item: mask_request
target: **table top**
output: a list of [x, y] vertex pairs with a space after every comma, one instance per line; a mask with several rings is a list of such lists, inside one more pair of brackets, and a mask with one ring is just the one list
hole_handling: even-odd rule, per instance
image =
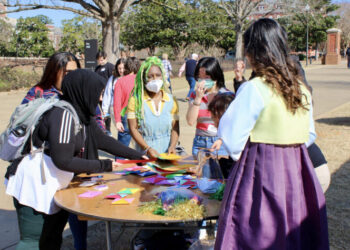
[[[68, 188], [56, 192], [54, 199], [57, 205], [66, 210], [81, 216], [85, 216], [96, 219], [101, 220], [129, 223], [168, 223], [189, 222], [194, 220], [185, 220], [150, 214], [143, 214], [137, 211], [139, 205], [143, 202], [154, 200], [154, 195], [170, 186], [160, 186], [146, 183], [142, 183], [143, 177], [135, 175], [128, 175], [124, 176], [111, 173], [103, 173], [101, 174], [93, 174], [88, 176], [94, 176], [103, 175], [104, 184], [108, 186], [107, 190], [102, 191], [102, 194], [91, 198], [80, 198], [79, 195], [88, 191], [95, 191], [94, 186], [90, 187], [78, 187], [81, 182], [73, 181]], [[113, 205], [111, 199], [105, 199], [104, 197], [111, 193], [116, 193], [124, 188], [140, 188], [140, 191], [124, 198], [135, 198], [131, 204], [127, 205]], [[203, 203], [206, 209], [206, 216], [202, 219], [213, 219], [218, 217], [220, 210], [220, 201], [208, 199], [208, 195], [202, 194], [199, 189], [190, 190], [200, 195], [203, 199]], [[179, 161], [178, 164], [197, 164], [189, 157]], [[124, 164], [121, 169], [133, 166], [135, 164]]]

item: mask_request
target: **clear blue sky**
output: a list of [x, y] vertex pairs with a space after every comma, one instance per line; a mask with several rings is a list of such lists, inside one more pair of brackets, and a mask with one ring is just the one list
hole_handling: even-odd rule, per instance
[[[53, 22], [56, 27], [60, 27], [61, 25], [61, 21], [65, 19], [71, 19], [77, 14], [67, 11], [58, 10], [44, 9], [40, 9], [36, 10], [30, 11], [25, 11], [14, 13], [12, 13], [8, 14], [8, 17], [16, 18], [23, 17], [23, 18], [28, 17], [32, 17], [38, 15], [45, 15], [51, 18]], [[349, 2], [350, 4], [350, 0], [345, 0], [341, 1], [337, 0], [333, 0], [331, 1], [335, 3], [338, 2]]]

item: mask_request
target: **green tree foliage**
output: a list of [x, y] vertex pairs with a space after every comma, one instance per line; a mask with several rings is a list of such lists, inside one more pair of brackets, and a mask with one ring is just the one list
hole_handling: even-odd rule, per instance
[[235, 44], [235, 34], [234, 27], [232, 23], [227, 16], [224, 10], [220, 8], [217, 2], [210, 0], [192, 0], [189, 2], [187, 2], [187, 10], [191, 10], [188, 15], [188, 19], [189, 27], [187, 31], [189, 43], [197, 43], [207, 48], [214, 46], [221, 48], [227, 51], [234, 48]]
[[100, 45], [102, 42], [101, 24], [96, 20], [82, 16], [77, 16], [71, 19], [62, 21], [63, 29], [63, 35], [60, 44], [60, 49], [63, 51], [69, 51], [75, 54], [76, 52], [84, 53], [84, 39], [98, 39]]
[[11, 49], [11, 43], [10, 43], [13, 32], [13, 30], [12, 26], [3, 19], [0, 19], [0, 35], [1, 33], [0, 40], [0, 55], [3, 56], [7, 56], [11, 55], [11, 53], [10, 51], [14, 49]]
[[48, 57], [54, 53], [54, 49], [52, 43], [49, 39], [49, 31], [46, 25], [52, 23], [51, 19], [43, 15], [39, 15], [34, 17], [20, 18], [17, 20], [16, 29], [15, 29], [12, 41], [12, 46], [15, 50], [16, 56], [23, 57], [35, 56], [36, 57]]
[[335, 15], [330, 15], [329, 13], [337, 9], [339, 6], [332, 4], [330, 0], [320, 0], [318, 1], [313, 1], [311, 7], [309, 11], [300, 11], [291, 16], [279, 19], [278, 21], [287, 29], [290, 46], [297, 51], [302, 51], [306, 49], [306, 31], [308, 25], [309, 33], [309, 46], [315, 45], [317, 47], [319, 43], [327, 40], [327, 29], [336, 27], [336, 22], [339, 16]]
[[198, 44], [206, 48], [216, 46], [228, 50], [234, 47], [234, 38], [235, 34], [232, 24], [225, 16], [223, 12], [214, 1], [208, 0], [195, 0], [185, 1], [172, 0], [166, 1], [162, 0], [156, 5], [153, 3], [143, 2], [135, 7], [123, 16], [121, 40], [123, 44], [128, 46], [135, 50], [147, 48], [150, 54], [154, 54], [155, 47], [171, 47], [174, 55], [178, 54], [179, 50], [191, 44]]
[[[186, 14], [184, 6], [178, 5], [177, 8], [171, 9], [162, 5], [157, 5], [147, 2], [141, 2], [124, 15], [122, 21], [122, 27], [121, 40], [123, 44], [128, 46], [134, 50], [138, 50], [146, 48], [149, 50], [149, 55], [154, 54], [155, 47], [163, 47], [170, 46], [174, 51], [178, 51], [186, 39], [186, 30], [188, 26], [186, 20]], [[167, 1], [167, 5], [176, 6], [178, 2], [175, 0]]]

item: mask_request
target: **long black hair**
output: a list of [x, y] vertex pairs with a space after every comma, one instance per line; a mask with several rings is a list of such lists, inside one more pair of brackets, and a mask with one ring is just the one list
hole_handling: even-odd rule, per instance
[[271, 85], [271, 87], [281, 94], [285, 101], [288, 110], [293, 113], [300, 107], [304, 107], [302, 100], [302, 94], [300, 86], [300, 82], [303, 80], [296, 64], [289, 54], [290, 51], [287, 40], [287, 34], [284, 28], [277, 22], [271, 19], [266, 18], [262, 18], [253, 23], [244, 34], [244, 45], [245, 53], [248, 57], [256, 76], [265, 78], [267, 83]]
[[113, 79], [115, 79], [121, 76], [119, 73], [118, 68], [118, 67], [120, 64], [124, 64], [125, 66], [126, 59], [122, 58], [119, 58], [116, 62], [114, 70]]
[[44, 70], [43, 75], [37, 86], [45, 90], [45, 89], [49, 89], [56, 83], [58, 76], [58, 72], [61, 70], [66, 70], [66, 66], [68, 62], [72, 61], [76, 62], [78, 68], [81, 68], [79, 60], [75, 57], [75, 55], [69, 52], [57, 52], [50, 57], [46, 65]]
[[218, 88], [226, 87], [225, 86], [225, 81], [223, 72], [221, 67], [217, 59], [213, 57], [202, 57], [198, 62], [196, 66], [194, 75], [196, 80], [198, 80], [199, 70], [201, 68], [205, 68], [206, 74], [210, 76], [212, 80], [216, 81], [216, 84]]

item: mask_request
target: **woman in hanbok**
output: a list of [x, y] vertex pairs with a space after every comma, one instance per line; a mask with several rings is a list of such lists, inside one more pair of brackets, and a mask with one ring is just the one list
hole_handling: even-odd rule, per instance
[[233, 159], [238, 161], [230, 174], [226, 186], [219, 218], [215, 249], [329, 249], [325, 198], [310, 161], [306, 147], [312, 143], [316, 137], [312, 113], [312, 105], [311, 94], [305, 85], [294, 61], [290, 58], [286, 32], [277, 22], [271, 19], [259, 19], [250, 26], [244, 35], [244, 45], [245, 53], [256, 76], [240, 86], [235, 98], [219, 122], [218, 134], [219, 140], [215, 142], [212, 148], [216, 149], [223, 145]]

